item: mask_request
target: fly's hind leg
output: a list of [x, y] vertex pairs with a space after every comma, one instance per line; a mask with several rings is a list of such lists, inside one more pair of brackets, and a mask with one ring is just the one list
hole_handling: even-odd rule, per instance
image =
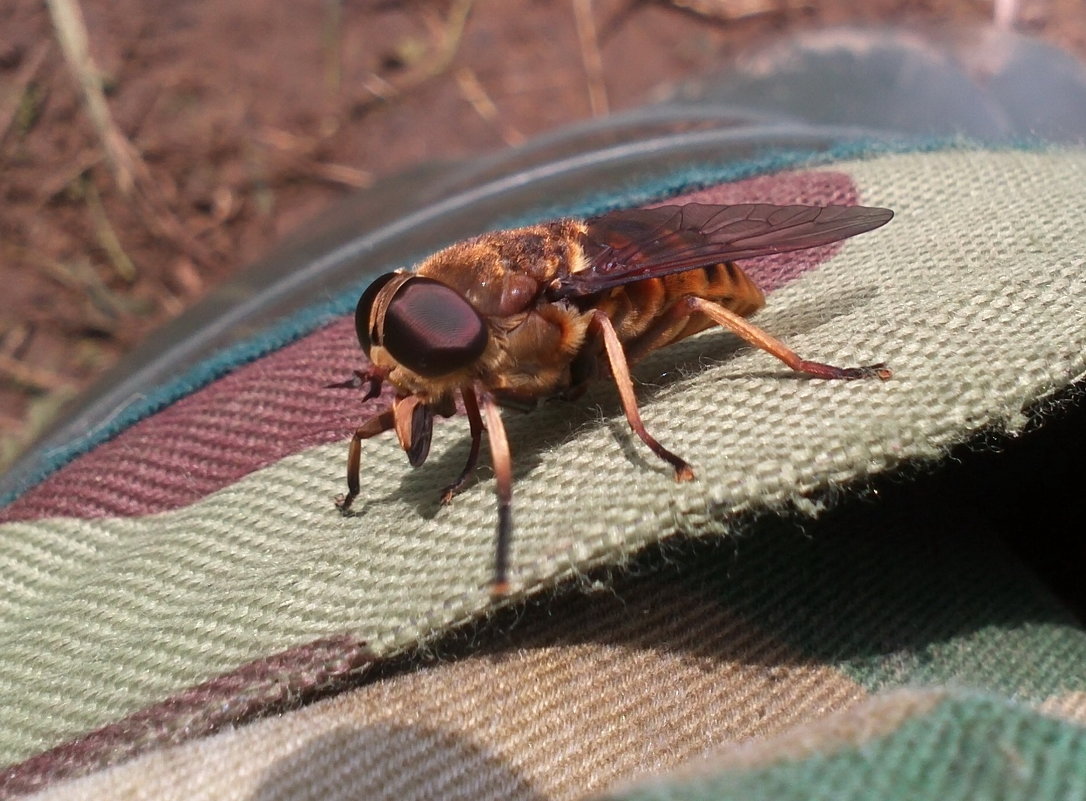
[[348, 491], [346, 495], [340, 496], [336, 499], [336, 506], [346, 515], [360, 490], [359, 472], [360, 468], [361, 442], [393, 428], [394, 424], [394, 415], [391, 408], [376, 415], [365, 422], [355, 431], [350, 443], [348, 457], [347, 477]]
[[697, 297], [687, 297], [673, 306], [674, 313], [684, 316], [699, 312], [736, 334], [749, 343], [776, 357], [793, 370], [819, 378], [847, 380], [877, 377], [883, 380], [889, 379], [893, 374], [884, 363], [866, 366], [844, 368], [804, 359], [778, 340], [737, 314], [716, 303]]
[[674, 468], [677, 481], [685, 481], [694, 479], [694, 471], [687, 462], [665, 448], [645, 429], [639, 411], [624, 349], [610, 320], [604, 312], [598, 310], [594, 312], [590, 326], [601, 334], [611, 371], [619, 392], [621, 403], [630, 427], [649, 448], [660, 458], [667, 462]]
[[469, 422], [471, 437], [471, 443], [467, 461], [461, 473], [455, 481], [443, 489], [441, 497], [441, 503], [446, 506], [464, 487], [473, 475], [478, 461], [483, 425], [477, 397], [472, 387], [464, 387], [461, 391], [465, 409]]

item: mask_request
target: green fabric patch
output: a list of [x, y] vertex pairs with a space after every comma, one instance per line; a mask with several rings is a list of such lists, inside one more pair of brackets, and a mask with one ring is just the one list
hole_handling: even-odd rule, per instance
[[911, 494], [898, 501], [831, 514], [819, 521], [817, 537], [805, 537], [793, 526], [769, 522], [738, 538], [736, 555], [727, 569], [727, 577], [712, 588], [721, 593], [721, 602], [816, 662], [832, 665], [872, 692], [907, 686], [965, 685], [1037, 702], [1065, 692], [1086, 690], [1086, 635], [1068, 612], [999, 544], [985, 525], [945, 506], [910, 508], [917, 498]]

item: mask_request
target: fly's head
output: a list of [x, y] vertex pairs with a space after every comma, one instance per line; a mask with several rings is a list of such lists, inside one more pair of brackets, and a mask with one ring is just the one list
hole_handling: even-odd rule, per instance
[[491, 341], [486, 320], [459, 292], [437, 280], [404, 272], [392, 272], [377, 278], [362, 295], [356, 308], [355, 323], [359, 343], [375, 367], [403, 394], [419, 395], [425, 398], [438, 398], [468, 379]]
[[397, 391], [393, 404], [396, 434], [412, 465], [417, 466], [424, 462], [428, 453], [434, 414], [447, 416], [455, 410], [452, 400], [453, 390], [471, 381], [491, 341], [487, 321], [458, 291], [437, 280], [407, 272], [394, 272], [378, 277], [362, 295], [356, 308], [356, 332], [360, 345], [373, 365], [370, 374], [393, 385]]

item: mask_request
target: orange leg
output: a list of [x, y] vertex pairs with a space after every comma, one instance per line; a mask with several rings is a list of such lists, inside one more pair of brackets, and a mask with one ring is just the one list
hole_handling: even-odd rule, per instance
[[498, 405], [490, 394], [481, 390], [478, 394], [483, 419], [486, 426], [495, 474], [498, 503], [498, 523], [497, 527], [495, 573], [491, 589], [493, 595], [498, 596], [506, 594], [508, 590], [507, 576], [512, 527], [511, 505], [512, 501], [512, 464], [506, 434]]
[[674, 467], [677, 481], [686, 481], [694, 478], [693, 470], [688, 463], [662, 446], [645, 428], [640, 415], [624, 349], [610, 320], [603, 311], [596, 310], [593, 315], [590, 325], [602, 335], [605, 349], [613, 377], [618, 389], [623, 409], [630, 427], [656, 455]]
[[393, 428], [395, 421], [392, 409], [387, 409], [364, 422], [354, 433], [349, 448], [347, 473], [348, 493], [336, 499], [336, 505], [342, 513], [347, 513], [360, 490], [360, 482], [359, 478], [360, 466], [361, 442]]
[[793, 370], [820, 378], [850, 380], [875, 377], [885, 380], [892, 376], [892, 372], [882, 363], [867, 366], [844, 368], [804, 359], [778, 340], [737, 314], [716, 303], [697, 297], [688, 297], [676, 304], [673, 310], [677, 316], [687, 316], [696, 312], [701, 312], [720, 325], [730, 330], [749, 343], [776, 357]]
[[444, 488], [441, 498], [441, 504], [449, 504], [455, 495], [459, 493], [470, 479], [474, 473], [479, 454], [483, 425], [477, 398], [474, 391], [471, 387], [463, 387], [461, 393], [469, 422], [472, 440], [466, 464], [456, 481]]

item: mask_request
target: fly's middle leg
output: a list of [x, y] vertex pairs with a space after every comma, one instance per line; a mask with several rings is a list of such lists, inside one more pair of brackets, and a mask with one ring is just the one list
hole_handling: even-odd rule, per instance
[[660, 458], [667, 462], [674, 468], [677, 481], [685, 481], [694, 479], [693, 469], [687, 462], [662, 446], [645, 428], [640, 415], [625, 353], [622, 345], [610, 319], [601, 311], [597, 310], [593, 315], [590, 326], [602, 336], [605, 351], [627, 420], [631, 428], [647, 446]]

